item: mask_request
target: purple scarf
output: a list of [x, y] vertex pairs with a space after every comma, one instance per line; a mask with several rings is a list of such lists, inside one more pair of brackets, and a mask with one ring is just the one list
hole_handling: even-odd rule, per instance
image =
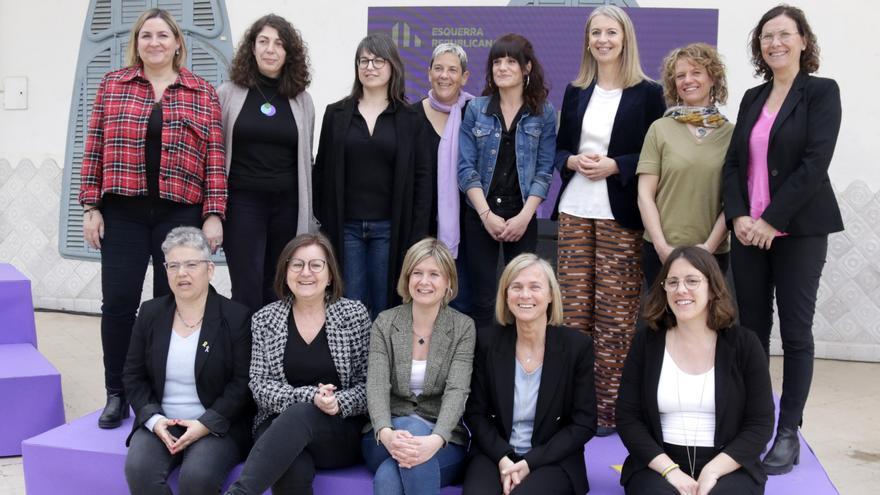
[[457, 258], [460, 239], [459, 211], [459, 191], [457, 175], [458, 161], [458, 149], [459, 131], [462, 119], [462, 109], [466, 102], [474, 98], [471, 94], [461, 90], [457, 103], [450, 105], [443, 104], [434, 97], [433, 90], [428, 93], [429, 104], [434, 110], [449, 114], [447, 121], [442, 134], [438, 150], [437, 182], [438, 204], [438, 238], [448, 246], [453, 256]]

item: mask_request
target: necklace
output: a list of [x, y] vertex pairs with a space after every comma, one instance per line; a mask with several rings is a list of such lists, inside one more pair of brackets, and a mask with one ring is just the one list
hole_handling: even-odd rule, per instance
[[204, 313], [202, 316], [197, 322], [191, 325], [184, 319], [179, 311], [179, 309], [175, 308], [175, 311], [177, 315], [183, 324], [189, 329], [194, 329], [200, 326], [204, 318]]
[[[695, 477], [695, 471], [697, 456], [697, 439], [699, 427], [699, 421], [695, 425], [693, 439], [693, 454], [691, 454], [688, 438], [688, 434], [683, 415], [683, 409], [681, 401], [680, 376], [682, 372], [675, 362], [677, 396], [679, 411], [682, 415], [682, 431], [685, 442], [685, 448], [688, 460], [688, 465], [691, 477]], [[703, 373], [703, 379], [700, 396], [699, 409], [702, 410], [707, 379], [709, 372]], [[676, 334], [675, 344], [677, 344], [678, 339]]]
[[695, 127], [696, 136], [700, 139], [704, 138], [709, 133], [709, 129], [708, 128], [699, 126], [700, 127]]
[[276, 107], [270, 101], [277, 95], [277, 91], [273, 94], [271, 98], [267, 98], [260, 88], [258, 83], [255, 87], [266, 102], [260, 107], [260, 112], [269, 117], [275, 116], [276, 112]]
[[424, 345], [426, 341], [426, 338], [430, 338], [430, 333], [426, 336], [424, 336], [420, 335], [413, 330], [413, 334], [418, 337], [417, 343], [420, 345]]

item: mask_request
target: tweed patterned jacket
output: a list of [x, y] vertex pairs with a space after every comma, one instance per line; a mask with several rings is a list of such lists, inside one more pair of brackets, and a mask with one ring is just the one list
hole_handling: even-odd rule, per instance
[[[254, 432], [270, 415], [279, 414], [292, 404], [300, 402], [312, 402], [317, 391], [317, 386], [294, 387], [287, 382], [284, 372], [283, 359], [288, 337], [288, 319], [291, 314], [291, 298], [269, 304], [252, 316], [252, 330], [253, 338], [249, 385], [258, 408], [254, 424]], [[326, 308], [325, 330], [331, 355], [340, 379], [336, 393], [341, 415], [347, 417], [364, 414], [367, 410], [366, 381], [371, 320], [368, 312], [361, 302], [341, 298]]]

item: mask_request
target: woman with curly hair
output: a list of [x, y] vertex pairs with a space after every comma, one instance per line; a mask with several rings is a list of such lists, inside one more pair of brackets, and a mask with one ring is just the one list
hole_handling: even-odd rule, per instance
[[812, 328], [819, 283], [827, 252], [829, 234], [843, 230], [844, 226], [828, 173], [841, 124], [841, 106], [839, 85], [832, 79], [810, 76], [819, 69], [819, 47], [803, 11], [795, 7], [780, 5], [766, 12], [752, 32], [750, 44], [755, 73], [767, 82], [747, 91], [742, 99], [736, 125], [723, 171], [723, 196], [725, 215], [735, 234], [731, 249], [733, 273], [741, 324], [756, 332], [767, 353], [773, 321], [773, 297], [777, 297], [780, 333], [784, 355], [784, 374], [775, 442], [762, 463], [767, 474], [787, 474], [799, 460], [799, 439], [797, 434], [812, 380], [814, 351]]
[[670, 106], [662, 118], [652, 124], [645, 138], [637, 168], [639, 209], [646, 230], [642, 250], [642, 267], [648, 288], [653, 284], [663, 263], [676, 246], [696, 245], [714, 254], [722, 271], [726, 272], [729, 262], [729, 243], [721, 199], [721, 171], [734, 126], [720, 113], [715, 105], [725, 103], [727, 96], [725, 69], [716, 49], [704, 43], [695, 43], [671, 51], [664, 60], [661, 69], [666, 101]]
[[314, 108], [311, 97], [306, 89], [310, 82], [309, 64], [305, 46], [299, 32], [284, 18], [270, 13], [258, 19], [246, 32], [238, 47], [230, 68], [230, 80], [219, 88], [226, 148], [226, 166], [230, 193], [224, 246], [232, 285], [232, 299], [243, 303], [254, 311], [276, 299], [272, 286], [275, 262], [286, 243], [297, 234], [313, 230], [311, 175]]
[[467, 271], [472, 278], [473, 302], [472, 315], [479, 327], [492, 324], [499, 251], [503, 252], [505, 264], [521, 253], [535, 251], [537, 240], [536, 210], [548, 193], [553, 170], [554, 143], [556, 139], [556, 111], [547, 99], [548, 90], [544, 82], [543, 71], [530, 41], [520, 35], [511, 33], [498, 38], [491, 48], [486, 64], [486, 84], [482, 96], [471, 101], [467, 108], [460, 128], [458, 172], [459, 187], [467, 196], [468, 207], [464, 215], [463, 231]]

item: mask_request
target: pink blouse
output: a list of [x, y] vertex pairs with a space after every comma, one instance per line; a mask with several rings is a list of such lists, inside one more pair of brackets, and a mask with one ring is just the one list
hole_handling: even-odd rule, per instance
[[747, 182], [750, 207], [750, 216], [754, 219], [759, 219], [771, 201], [769, 182], [768, 149], [770, 133], [777, 114], [768, 112], [766, 106], [761, 109], [761, 114], [752, 129], [749, 140], [749, 157]]

